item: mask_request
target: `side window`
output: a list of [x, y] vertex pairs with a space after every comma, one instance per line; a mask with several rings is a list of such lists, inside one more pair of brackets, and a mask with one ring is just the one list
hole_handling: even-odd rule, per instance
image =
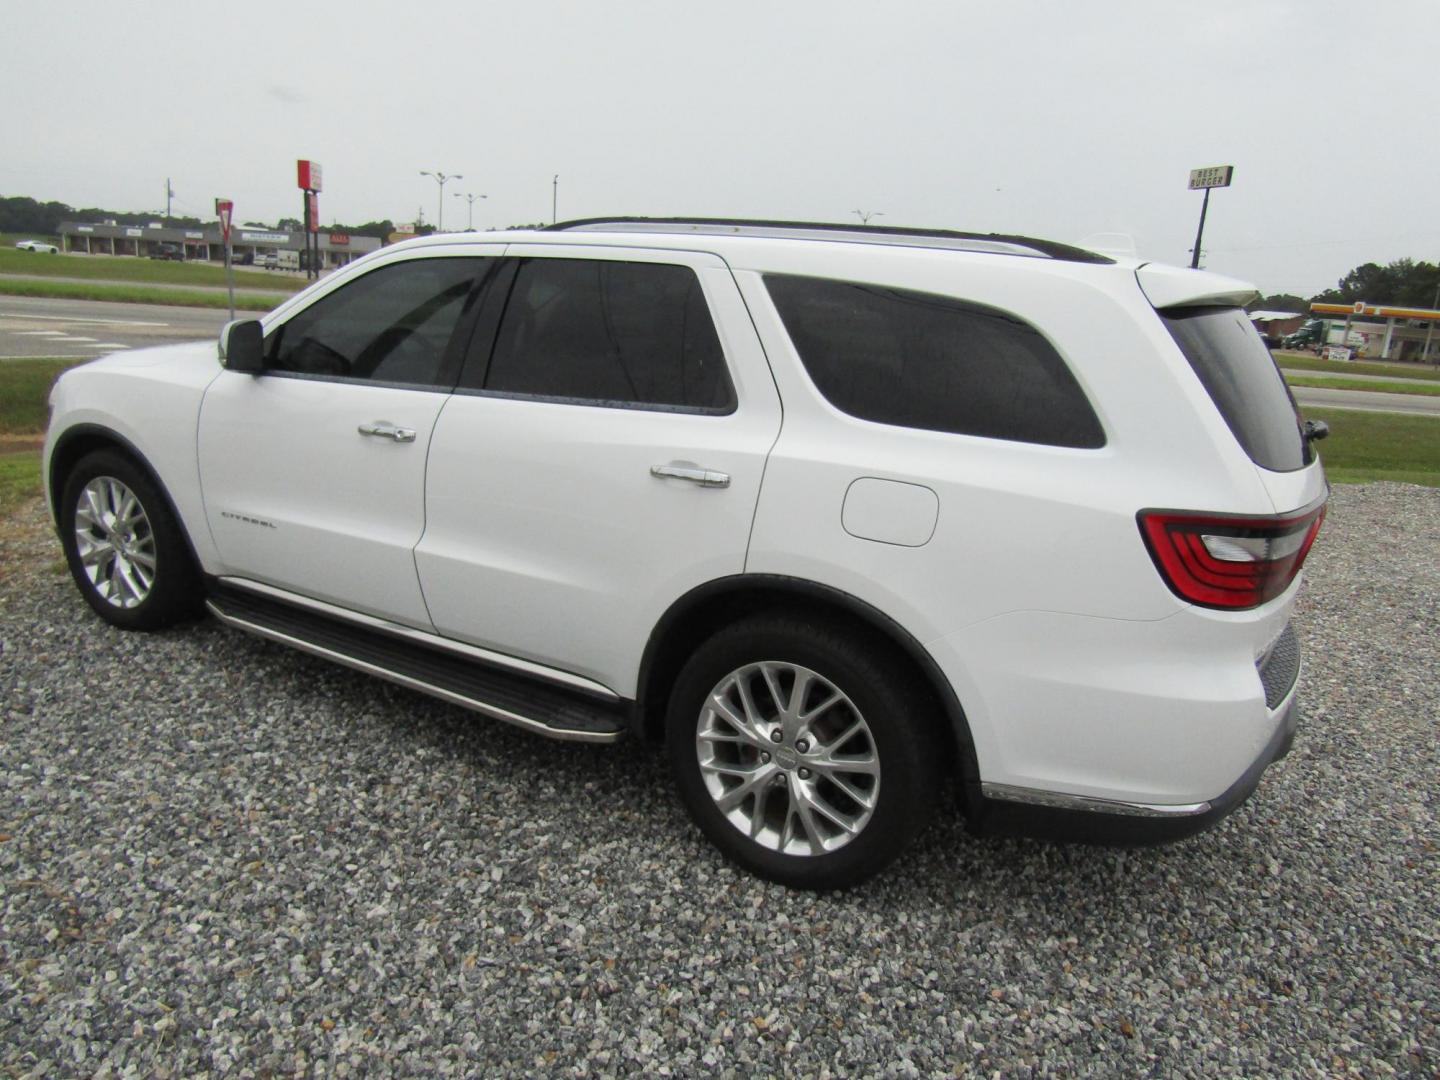
[[448, 257], [410, 260], [385, 266], [366, 274], [316, 302], [272, 332], [267, 342], [267, 367], [274, 371], [425, 386], [438, 385], [449, 340], [485, 259]]
[[713, 321], [694, 271], [684, 266], [575, 259], [531, 259], [520, 263], [492, 353], [483, 389], [513, 394], [615, 405], [676, 407], [726, 413], [734, 407], [734, 395]]
[[817, 388], [831, 404], [850, 415], [884, 424], [1067, 447], [1094, 448], [1105, 445], [1104, 435], [1097, 417], [1070, 370], [1046, 339], [1029, 324], [993, 309], [941, 296], [893, 288], [787, 275], [766, 275], [765, 283], [801, 360]]

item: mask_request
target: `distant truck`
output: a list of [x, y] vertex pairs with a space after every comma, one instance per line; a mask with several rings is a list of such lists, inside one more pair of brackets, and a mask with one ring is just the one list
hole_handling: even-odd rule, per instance
[[256, 263], [267, 270], [277, 269], [288, 270], [300, 270], [300, 253], [292, 250], [268, 251], [262, 255], [257, 252]]
[[1289, 349], [1306, 349], [1318, 352], [1327, 346], [1346, 348], [1357, 351], [1365, 346], [1366, 338], [1364, 334], [1353, 330], [1346, 336], [1343, 324], [1331, 326], [1327, 331], [1327, 321], [1320, 319], [1310, 319], [1296, 331], [1284, 337], [1281, 343], [1282, 347]]

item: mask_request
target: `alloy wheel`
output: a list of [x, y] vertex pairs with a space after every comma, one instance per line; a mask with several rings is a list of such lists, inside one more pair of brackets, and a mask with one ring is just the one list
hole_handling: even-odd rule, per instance
[[832, 682], [809, 668], [784, 661], [748, 663], [717, 682], [700, 711], [694, 746], [705, 788], [729, 823], [755, 843], [784, 855], [821, 856], [839, 849], [858, 837], [875, 813], [882, 771], [876, 745], [868, 724], [850, 698]]
[[74, 526], [77, 553], [85, 576], [98, 595], [115, 607], [129, 609], [136, 607], [149, 596], [155, 580], [156, 546], [151, 524], [143, 506], [129, 487], [114, 477], [96, 476], [84, 486], [76, 503]]

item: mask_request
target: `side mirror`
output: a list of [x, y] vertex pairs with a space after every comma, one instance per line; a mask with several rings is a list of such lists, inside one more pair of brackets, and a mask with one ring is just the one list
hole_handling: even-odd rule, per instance
[[264, 371], [265, 365], [262, 324], [258, 320], [247, 319], [229, 322], [221, 330], [219, 338], [219, 356], [223, 366], [228, 370], [256, 375]]

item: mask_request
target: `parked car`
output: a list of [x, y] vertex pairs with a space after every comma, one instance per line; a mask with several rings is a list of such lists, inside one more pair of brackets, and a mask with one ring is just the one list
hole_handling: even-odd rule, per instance
[[14, 245], [18, 250], [36, 253], [43, 253], [56, 254], [60, 252], [58, 246], [42, 241], [27, 239], [18, 242]]
[[150, 259], [184, 261], [184, 252], [180, 246], [172, 243], [158, 243], [153, 246], [149, 254]]
[[1313, 439], [1243, 308], [1255, 290], [1214, 274], [1108, 257], [1044, 240], [950, 232], [757, 222], [614, 219], [483, 238], [445, 233], [384, 248], [323, 279], [260, 319], [231, 322], [214, 342], [135, 350], [68, 371], [55, 385], [44, 467], [50, 505], [73, 578], [93, 611], [118, 628], [153, 630], [210, 610], [221, 621], [553, 738], [604, 743], [630, 736], [664, 742], [682, 800], [706, 836], [743, 867], [794, 887], [849, 886], [891, 863], [955, 789], [974, 828], [1133, 842], [1169, 839], [1202, 830], [1247, 798], [1294, 737], [1300, 650], [1289, 620], [1328, 494]]

